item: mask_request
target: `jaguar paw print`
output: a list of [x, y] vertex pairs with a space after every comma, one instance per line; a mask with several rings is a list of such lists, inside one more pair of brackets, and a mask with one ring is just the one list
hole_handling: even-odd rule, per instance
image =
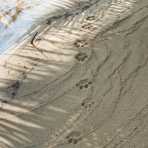
[[94, 31], [98, 28], [91, 23], [87, 23], [87, 24], [82, 25], [82, 29], [84, 29], [90, 31]]
[[74, 44], [75, 47], [80, 48], [85, 47], [89, 44], [85, 41], [87, 40], [76, 40]]
[[83, 100], [81, 104], [82, 108], [84, 108], [86, 110], [90, 110], [95, 104], [95, 102], [93, 101], [91, 101], [87, 99]]
[[82, 79], [84, 80], [80, 80], [76, 85], [76, 88], [77, 86], [80, 90], [81, 89], [87, 88], [93, 83], [87, 79]]
[[18, 80], [16, 81], [7, 88], [7, 90], [11, 98], [14, 98], [16, 96], [17, 92], [20, 87], [20, 81]]
[[66, 141], [70, 144], [77, 144], [82, 138], [81, 137], [81, 133], [78, 131], [73, 131], [69, 133], [66, 137]]
[[80, 53], [76, 54], [75, 59], [80, 62], [84, 62], [88, 57], [88, 55], [87, 54], [83, 52], [78, 52]]

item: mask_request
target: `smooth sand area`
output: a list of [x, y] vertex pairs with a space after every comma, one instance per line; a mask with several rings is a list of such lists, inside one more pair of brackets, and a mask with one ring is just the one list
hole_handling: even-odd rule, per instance
[[0, 148], [148, 148], [148, 52], [148, 0], [112, 0], [112, 2], [105, 1], [104, 3], [98, 2], [82, 11], [73, 15], [62, 17], [47, 26], [43, 32], [35, 35], [34, 40], [30, 40], [28, 43], [14, 49], [1, 57], [0, 64]]

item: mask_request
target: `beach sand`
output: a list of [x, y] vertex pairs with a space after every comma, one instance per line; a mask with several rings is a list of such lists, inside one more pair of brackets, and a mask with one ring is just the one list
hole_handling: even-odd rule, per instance
[[86, 8], [78, 13], [67, 16], [63, 16], [47, 25], [42, 32], [40, 30], [30, 39], [24, 44], [14, 49], [10, 49], [6, 54], [2, 55], [0, 62], [0, 96], [1, 100], [0, 107], [0, 147], [3, 148], [148, 148], [148, 65], [148, 41], [148, 18], [148, 0], [112, 0], [112, 2], [107, 1], [103, 2], [97, 2]]

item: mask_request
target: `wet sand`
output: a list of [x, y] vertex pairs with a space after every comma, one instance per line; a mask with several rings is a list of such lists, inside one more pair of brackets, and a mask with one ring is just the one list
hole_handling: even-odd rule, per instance
[[147, 27], [148, 21], [148, 1], [144, 0], [116, 0], [111, 3], [107, 2], [103, 3], [99, 2], [79, 13], [58, 19], [46, 27], [42, 33], [37, 33], [28, 43], [11, 50], [0, 59], [0, 96], [1, 100], [0, 117], [0, 147], [3, 148], [94, 148], [148, 148], [148, 80], [148, 41], [147, 43], [148, 35]]

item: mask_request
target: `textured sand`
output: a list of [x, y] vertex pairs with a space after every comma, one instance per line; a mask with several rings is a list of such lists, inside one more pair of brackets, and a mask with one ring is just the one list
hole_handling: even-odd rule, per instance
[[29, 42], [17, 48], [13, 49], [1, 58], [0, 63], [0, 96], [1, 100], [0, 121], [0, 147], [3, 148], [148, 148], [148, 68], [147, 64], [148, 60], [148, 11], [148, 0], [112, 0], [112, 2], [106, 1], [104, 3], [98, 2], [82, 11], [77, 14], [73, 14], [66, 17], [62, 17], [47, 26], [43, 32], [38, 34], [33, 41], [33, 45]]

